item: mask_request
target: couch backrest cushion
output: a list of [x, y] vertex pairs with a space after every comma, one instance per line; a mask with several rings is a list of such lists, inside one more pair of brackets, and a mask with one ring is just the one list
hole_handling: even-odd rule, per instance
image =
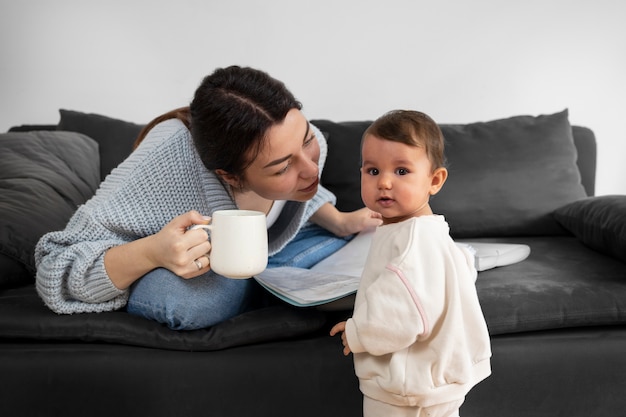
[[139, 133], [143, 127], [143, 125], [117, 119], [98, 114], [90, 113], [85, 113], [71, 110], [60, 109], [60, 120], [57, 126], [57, 130], [70, 131], [84, 134], [92, 138], [98, 143], [100, 150], [100, 177], [101, 181], [131, 153], [133, 144]]
[[41, 236], [46, 232], [63, 229], [76, 208], [92, 196], [100, 182], [97, 144], [87, 136], [73, 132], [35, 131], [26, 133], [12, 133], [0, 134], [0, 210], [0, 288], [19, 286], [34, 281], [35, 270], [34, 257], [34, 247]]
[[[449, 177], [440, 193], [431, 199], [431, 206], [436, 213], [445, 215], [454, 238], [502, 236], [541, 235], [566, 234], [564, 230], [552, 216], [553, 211], [564, 205], [586, 197], [576, 162], [577, 154], [567, 110], [555, 114], [536, 116], [519, 116], [486, 122], [467, 124], [440, 124], [445, 140]], [[359, 151], [361, 135], [371, 122], [349, 122], [337, 123], [326, 120], [311, 120], [328, 137], [329, 155], [322, 176], [322, 183], [337, 195], [339, 209], [352, 210], [363, 206], [360, 197]]]
[[553, 211], [564, 205], [586, 197], [576, 162], [577, 156], [567, 110], [555, 114], [538, 116], [520, 116], [483, 123], [475, 123], [463, 125], [443, 125], [442, 130], [447, 142], [446, 152], [449, 162], [449, 182], [445, 184], [440, 194], [431, 199], [433, 210], [445, 214], [457, 237], [563, 234], [563, 230], [552, 216]]

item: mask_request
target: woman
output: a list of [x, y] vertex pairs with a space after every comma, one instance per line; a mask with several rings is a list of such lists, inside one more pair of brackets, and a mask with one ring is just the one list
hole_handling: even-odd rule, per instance
[[283, 84], [262, 71], [234, 66], [217, 70], [203, 80], [189, 106], [156, 119], [144, 129], [134, 152], [107, 177], [93, 198], [77, 210], [65, 230], [44, 235], [36, 247], [37, 290], [48, 306], [57, 313], [93, 312], [119, 309], [126, 305], [129, 312], [162, 322], [174, 329], [196, 329], [210, 326], [245, 311], [250, 301], [253, 280], [232, 280], [211, 272], [208, 254], [212, 248], [204, 230], [188, 230], [193, 224], [207, 224], [210, 213], [222, 209], [245, 209], [266, 212], [268, 219], [270, 266], [277, 266], [295, 259], [295, 266], [309, 267], [344, 245], [347, 240], [340, 238], [380, 223], [376, 215], [365, 209], [341, 214], [333, 205], [336, 197], [319, 185], [320, 171], [326, 156], [326, 143], [321, 133], [300, 113], [301, 106]]

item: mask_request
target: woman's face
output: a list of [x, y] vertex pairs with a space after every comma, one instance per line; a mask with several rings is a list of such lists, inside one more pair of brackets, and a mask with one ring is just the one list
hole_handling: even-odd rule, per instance
[[290, 200], [303, 202], [309, 200], [316, 194], [319, 182], [319, 164], [320, 151], [319, 144], [306, 119], [298, 109], [292, 109], [287, 114], [283, 122], [275, 125], [268, 131], [264, 147], [253, 162], [249, 165], [244, 174], [244, 184], [247, 189], [252, 191], [264, 198], [272, 200]]

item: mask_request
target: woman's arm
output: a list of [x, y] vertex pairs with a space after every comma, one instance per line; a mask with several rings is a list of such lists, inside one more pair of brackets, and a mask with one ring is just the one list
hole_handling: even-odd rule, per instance
[[363, 208], [352, 212], [342, 212], [330, 203], [326, 203], [319, 208], [311, 217], [311, 221], [324, 228], [341, 237], [360, 232], [368, 228], [379, 226], [382, 222], [380, 214], [372, 211], [367, 208]]
[[[175, 218], [156, 234], [121, 245], [113, 247], [106, 252], [104, 258], [104, 264], [108, 275], [114, 285], [119, 289], [125, 289], [129, 287], [138, 279], [153, 269], [160, 267], [166, 268], [183, 278], [192, 278], [205, 273], [209, 270], [209, 260], [206, 254], [211, 250], [211, 245], [204, 230], [188, 230], [188, 227], [194, 224], [207, 224], [207, 219], [195, 211], [191, 211]], [[197, 269], [196, 260], [202, 263], [202, 269]]]

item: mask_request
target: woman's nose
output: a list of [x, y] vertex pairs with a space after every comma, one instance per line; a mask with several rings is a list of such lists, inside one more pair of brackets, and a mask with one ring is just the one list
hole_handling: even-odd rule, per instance
[[303, 178], [311, 178], [319, 176], [319, 167], [318, 162], [314, 160], [309, 158], [304, 158], [303, 161], [304, 161], [299, 175]]

